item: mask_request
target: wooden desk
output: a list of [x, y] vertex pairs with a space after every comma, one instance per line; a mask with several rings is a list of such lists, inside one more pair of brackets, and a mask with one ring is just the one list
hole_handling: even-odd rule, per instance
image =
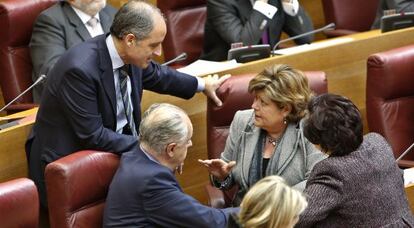
[[13, 118], [22, 117], [26, 116], [25, 118], [18, 120], [18, 125], [11, 127], [5, 129], [0, 131], [0, 182], [22, 177], [28, 177], [28, 169], [26, 155], [24, 146], [25, 142], [34, 122], [37, 110], [36, 108], [30, 110], [8, 116], [6, 117]]
[[[411, 44], [414, 37], [414, 28], [410, 28], [402, 30], [381, 34], [378, 30], [352, 35], [353, 41], [332, 46], [290, 55], [278, 56], [245, 64], [235, 69], [219, 72], [221, 74], [230, 73], [234, 75], [246, 73], [257, 73], [267, 66], [278, 63], [284, 63], [305, 71], [320, 70], [326, 72], [328, 80], [328, 92], [344, 95], [350, 98], [360, 109], [364, 119], [364, 131], [368, 132], [366, 118], [365, 98], [366, 78], [366, 62], [369, 55], [394, 48]], [[203, 187], [208, 182], [207, 173], [204, 167], [197, 163], [197, 159], [203, 159], [207, 157], [206, 138], [206, 99], [203, 95], [199, 94], [187, 101], [169, 96], [165, 96], [146, 91], [145, 90], [143, 100], [143, 111], [151, 104], [157, 102], [167, 102], [180, 106], [189, 114], [194, 126], [193, 147], [189, 149], [183, 175], [179, 176], [178, 178], [185, 192], [206, 203], [206, 199]]]

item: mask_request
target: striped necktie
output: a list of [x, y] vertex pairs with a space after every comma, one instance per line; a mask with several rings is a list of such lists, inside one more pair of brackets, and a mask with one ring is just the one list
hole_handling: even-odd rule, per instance
[[124, 107], [125, 114], [127, 119], [130, 130], [133, 136], [137, 136], [137, 132], [135, 127], [135, 123], [133, 118], [132, 103], [131, 104], [129, 93], [128, 95], [127, 85], [129, 74], [129, 65], [125, 65], [119, 69], [119, 81], [122, 98]]

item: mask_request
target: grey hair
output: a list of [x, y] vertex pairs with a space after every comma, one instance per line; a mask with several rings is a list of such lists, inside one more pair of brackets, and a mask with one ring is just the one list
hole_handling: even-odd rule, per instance
[[140, 142], [154, 150], [156, 152], [160, 154], [164, 151], [166, 146], [171, 143], [183, 144], [187, 139], [189, 132], [188, 123], [186, 120], [188, 117], [186, 113], [180, 108], [170, 104], [162, 103], [160, 104], [154, 104], [149, 107], [145, 112], [142, 119], [140, 126]]
[[113, 21], [112, 25], [110, 29], [111, 34], [121, 40], [125, 35], [130, 34], [134, 34], [137, 40], [142, 40], [148, 37], [154, 27], [154, 19], [157, 14], [164, 18], [160, 10], [155, 6], [144, 1], [136, 0], [131, 0], [122, 6], [116, 14]]

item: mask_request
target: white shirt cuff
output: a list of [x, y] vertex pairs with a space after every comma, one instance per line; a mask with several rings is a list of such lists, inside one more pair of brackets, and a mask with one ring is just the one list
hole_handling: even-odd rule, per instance
[[203, 78], [197, 77], [195, 76], [198, 82], [197, 88], [197, 92], [201, 92], [204, 91], [205, 87], [205, 82]]
[[275, 6], [265, 3], [261, 1], [255, 1], [254, 6], [253, 4], [253, 9], [260, 12], [261, 13], [270, 19], [272, 19], [274, 15], [277, 11], [278, 10]]

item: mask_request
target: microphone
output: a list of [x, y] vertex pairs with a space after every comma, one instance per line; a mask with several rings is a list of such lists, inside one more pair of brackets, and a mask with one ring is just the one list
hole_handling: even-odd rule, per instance
[[1, 107], [0, 112], [4, 110], [17, 100], [22, 96], [25, 94], [34, 87], [41, 82], [46, 79], [46, 75], [42, 74], [33, 84], [24, 91], [18, 95], [18, 96], [8, 103], [2, 108]]
[[321, 28], [314, 30], [301, 34], [281, 40], [275, 44], [273, 48], [272, 49], [272, 55], [275, 55], [275, 51], [278, 46], [282, 43], [284, 43], [291, 40], [296, 40], [294, 39], [300, 38], [317, 33], [327, 30], [330, 30], [335, 28], [335, 23], [331, 23]]
[[397, 162], [403, 158], [414, 146], [414, 143], [413, 143], [399, 156], [396, 160]]
[[184, 52], [182, 53], [173, 59], [170, 60], [160, 65], [163, 66], [167, 66], [173, 63], [181, 61], [186, 59], [187, 57], [187, 53]]

